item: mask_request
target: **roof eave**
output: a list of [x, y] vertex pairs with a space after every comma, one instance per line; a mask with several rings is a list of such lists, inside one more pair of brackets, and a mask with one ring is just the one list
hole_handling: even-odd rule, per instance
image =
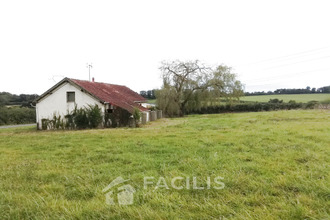
[[45, 92], [41, 95], [35, 100], [37, 104], [41, 99], [42, 99], [48, 95], [53, 93], [51, 92], [53, 91], [64, 83], [67, 82], [77, 87], [94, 98], [98, 100], [102, 103], [103, 103], [104, 105], [105, 101], [96, 96], [85, 89], [73, 81], [69, 78], [66, 77], [52, 87]]
[[65, 82], [67, 82], [69, 79], [66, 77], [52, 87], [42, 94], [36, 99], [35, 100], [37, 104], [41, 99], [42, 99], [48, 95], [53, 93], [50, 93], [57, 88]]

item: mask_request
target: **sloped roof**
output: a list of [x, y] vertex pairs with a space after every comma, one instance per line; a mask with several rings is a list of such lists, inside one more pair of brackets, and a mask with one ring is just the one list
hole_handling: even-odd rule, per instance
[[137, 102], [146, 102], [146, 99], [130, 89], [128, 87], [120, 85], [111, 84], [87, 81], [74, 79], [69, 79], [76, 84], [84, 89], [96, 97], [103, 101], [119, 107], [125, 109], [130, 112], [133, 112], [135, 106], [136, 107], [143, 111], [149, 110], [139, 105]]
[[68, 82], [73, 84], [79, 87], [84, 90], [95, 98], [99, 100], [104, 103], [105, 102], [119, 107], [128, 111], [132, 113], [135, 107], [143, 111], [148, 111], [148, 109], [143, 107], [144, 106], [139, 105], [139, 102], [144, 102], [148, 101], [137, 93], [125, 86], [105, 83], [97, 82], [92, 82], [83, 80], [64, 78], [64, 79], [42, 95], [40, 96], [39, 100], [63, 83]]

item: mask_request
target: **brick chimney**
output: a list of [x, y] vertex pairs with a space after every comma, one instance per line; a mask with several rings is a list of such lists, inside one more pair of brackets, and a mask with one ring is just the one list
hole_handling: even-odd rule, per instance
[[92, 78], [92, 82], [95, 82], [95, 80], [93, 76]]

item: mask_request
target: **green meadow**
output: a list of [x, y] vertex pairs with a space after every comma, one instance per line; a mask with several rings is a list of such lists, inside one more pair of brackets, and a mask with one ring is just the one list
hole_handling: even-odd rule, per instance
[[267, 102], [271, 99], [277, 99], [285, 101], [283, 102], [288, 102], [291, 100], [298, 102], [306, 103], [310, 101], [329, 102], [330, 100], [330, 94], [278, 94], [274, 95], [265, 95], [247, 96], [241, 97], [240, 100], [244, 101], [263, 102]]
[[[202, 115], [193, 115], [182, 118], [157, 120], [141, 128], [131, 129], [126, 128], [72, 131], [36, 131], [34, 127], [20, 128], [0, 129], [0, 219], [264, 219], [330, 219], [330, 193], [329, 169], [330, 147], [330, 110], [292, 110], [288, 111]], [[119, 176], [123, 177], [135, 190], [133, 205], [106, 205], [103, 189], [113, 180]], [[186, 179], [196, 177], [199, 190], [185, 187], [180, 190], [171, 187], [171, 180], [176, 177], [186, 178], [175, 183], [184, 187]], [[207, 188], [207, 177], [212, 180], [217, 177], [222, 177], [223, 189]], [[163, 187], [155, 188], [158, 179], [163, 177], [170, 189]], [[145, 190], [143, 177], [154, 177], [154, 181]]]

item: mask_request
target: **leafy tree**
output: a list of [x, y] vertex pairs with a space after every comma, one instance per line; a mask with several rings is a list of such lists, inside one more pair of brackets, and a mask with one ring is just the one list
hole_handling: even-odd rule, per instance
[[215, 71], [213, 73], [213, 77], [211, 80], [211, 87], [214, 88], [210, 91], [215, 94], [214, 98], [223, 97], [230, 100], [235, 99], [240, 99], [238, 98], [244, 95], [243, 90], [243, 86], [240, 81], [236, 80], [236, 75], [230, 72], [232, 71], [230, 67], [224, 66], [222, 65], [217, 67]]
[[147, 92], [143, 90], [141, 92], [140, 90], [140, 95], [145, 98], [147, 98]]
[[243, 95], [242, 84], [235, 79], [235, 74], [231, 73], [231, 68], [224, 66], [218, 66], [215, 70], [197, 60], [184, 62], [176, 60], [171, 62], [162, 62], [160, 69], [162, 73], [163, 83], [162, 89], [157, 92], [157, 103], [159, 108], [163, 110], [166, 115], [173, 116], [177, 115], [182, 116], [185, 114], [186, 108], [199, 108], [203, 101], [207, 101], [211, 99], [217, 99], [220, 97], [233, 98]]
[[175, 89], [167, 84], [165, 84], [162, 89], [157, 91], [156, 94], [157, 100], [156, 98], [156, 103], [159, 109], [163, 110], [163, 111], [167, 116], [172, 117], [180, 114], [180, 104], [175, 101], [176, 93]]
[[143, 90], [141, 92], [140, 90], [140, 95], [145, 98], [150, 99], [154, 99], [156, 98], [155, 95], [156, 90], [146, 90], [148, 91]]

